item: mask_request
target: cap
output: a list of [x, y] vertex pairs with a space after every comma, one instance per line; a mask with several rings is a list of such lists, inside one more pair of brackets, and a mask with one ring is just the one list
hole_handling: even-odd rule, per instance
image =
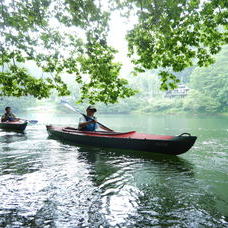
[[95, 110], [95, 113], [97, 111], [96, 107], [92, 105], [89, 105], [86, 110]]

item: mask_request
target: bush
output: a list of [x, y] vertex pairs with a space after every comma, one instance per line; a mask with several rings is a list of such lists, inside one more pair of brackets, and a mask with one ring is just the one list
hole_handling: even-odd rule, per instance
[[191, 90], [188, 95], [184, 100], [183, 104], [183, 108], [185, 111], [198, 112], [208, 112], [213, 113], [217, 112], [220, 106], [220, 103], [215, 100], [215, 99], [208, 96], [196, 90]]
[[182, 100], [180, 99], [175, 99], [164, 98], [160, 99], [154, 99], [150, 100], [150, 101], [145, 108], [142, 109], [142, 111], [147, 113], [150, 112], [164, 112], [170, 110], [174, 108], [178, 109], [181, 108], [182, 104]]

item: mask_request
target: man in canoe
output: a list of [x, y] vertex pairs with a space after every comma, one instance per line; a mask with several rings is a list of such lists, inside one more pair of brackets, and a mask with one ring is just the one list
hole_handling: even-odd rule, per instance
[[99, 128], [100, 128], [106, 131], [112, 131], [112, 130], [108, 128], [101, 124], [98, 124], [95, 116], [94, 115], [97, 110], [95, 106], [89, 105], [86, 110], [86, 115], [81, 116], [79, 120], [78, 129], [84, 131], [95, 131]]
[[5, 122], [7, 121], [11, 122], [20, 120], [21, 119], [17, 118], [16, 117], [12, 112], [11, 107], [6, 107], [5, 109], [5, 113], [3, 114], [1, 118], [1, 122]]

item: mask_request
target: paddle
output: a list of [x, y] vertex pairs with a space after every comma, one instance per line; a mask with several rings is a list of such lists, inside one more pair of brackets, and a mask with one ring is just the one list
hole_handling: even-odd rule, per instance
[[[61, 100], [60, 104], [61, 103], [64, 104], [64, 105], [73, 111], [78, 113], [84, 116], [85, 117], [90, 118], [88, 119], [94, 120], [92, 118], [82, 113], [78, 110], [71, 106], [67, 101]], [[101, 126], [105, 128], [110, 131], [114, 131], [113, 130], [109, 128], [97, 121], [96, 123], [97, 123]]]
[[21, 119], [19, 120], [23, 120], [28, 122], [34, 124], [38, 123], [38, 120], [28, 120], [19, 118]]

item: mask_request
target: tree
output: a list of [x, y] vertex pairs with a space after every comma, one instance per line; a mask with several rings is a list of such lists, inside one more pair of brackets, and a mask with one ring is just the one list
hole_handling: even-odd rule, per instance
[[133, 29], [129, 32], [127, 37], [129, 44], [129, 56], [137, 56], [133, 61], [136, 65], [135, 70], [139, 72], [144, 72], [144, 70], [162, 68], [159, 75], [161, 76], [161, 88], [166, 90], [169, 88], [175, 88], [178, 80], [173, 72], [179, 72], [195, 64], [201, 67], [214, 63], [213, 55], [219, 52], [222, 45], [228, 42], [227, 30], [228, 20], [228, 2], [224, 0], [213, 0], [209, 1], [191, 0], [170, 0], [138, 1], [124, 1], [127, 7], [136, 8], [138, 16], [138, 22]]
[[218, 112], [219, 104], [219, 102], [215, 99], [209, 96], [208, 96], [201, 92], [193, 89], [191, 89], [187, 97], [183, 100], [183, 110], [193, 113], [213, 113]]
[[190, 85], [193, 89], [197, 90], [206, 96], [207, 96], [215, 101], [219, 104], [217, 107], [217, 111], [227, 111], [228, 103], [228, 50], [228, 46], [225, 46], [222, 50], [216, 57], [216, 63], [207, 68], [196, 68], [193, 72], [191, 76]]
[[[119, 78], [121, 64], [113, 61], [116, 51], [107, 42], [110, 15], [115, 9], [126, 15], [137, 17], [138, 21], [132, 30], [128, 32], [127, 38], [129, 46], [129, 55], [134, 63], [136, 72], [142, 72], [153, 69], [160, 69], [161, 83], [161, 89], [175, 88], [178, 79], [172, 72], [179, 72], [192, 65], [194, 60], [200, 66], [206, 66], [213, 63], [212, 55], [217, 54], [223, 44], [228, 43], [227, 32], [227, 22], [228, 16], [226, 0], [214, 0], [201, 2], [197, 0], [128, 0], [108, 1], [108, 8], [102, 7], [102, 0], [23, 0], [1, 1], [0, 33], [0, 64], [2, 68], [0, 83], [0, 95], [11, 95], [15, 96], [30, 95], [40, 98], [50, 96], [52, 89], [57, 89], [59, 95], [69, 95], [66, 84], [61, 79], [61, 73], [70, 73], [75, 77], [75, 81], [81, 85], [81, 101], [88, 99], [91, 103], [100, 101], [107, 103], [115, 103], [120, 98], [129, 97], [136, 93], [127, 84], [127, 80]], [[54, 76], [40, 79], [32, 76], [19, 64], [29, 60], [35, 61], [38, 66], [42, 68], [44, 72], [50, 72]]]

